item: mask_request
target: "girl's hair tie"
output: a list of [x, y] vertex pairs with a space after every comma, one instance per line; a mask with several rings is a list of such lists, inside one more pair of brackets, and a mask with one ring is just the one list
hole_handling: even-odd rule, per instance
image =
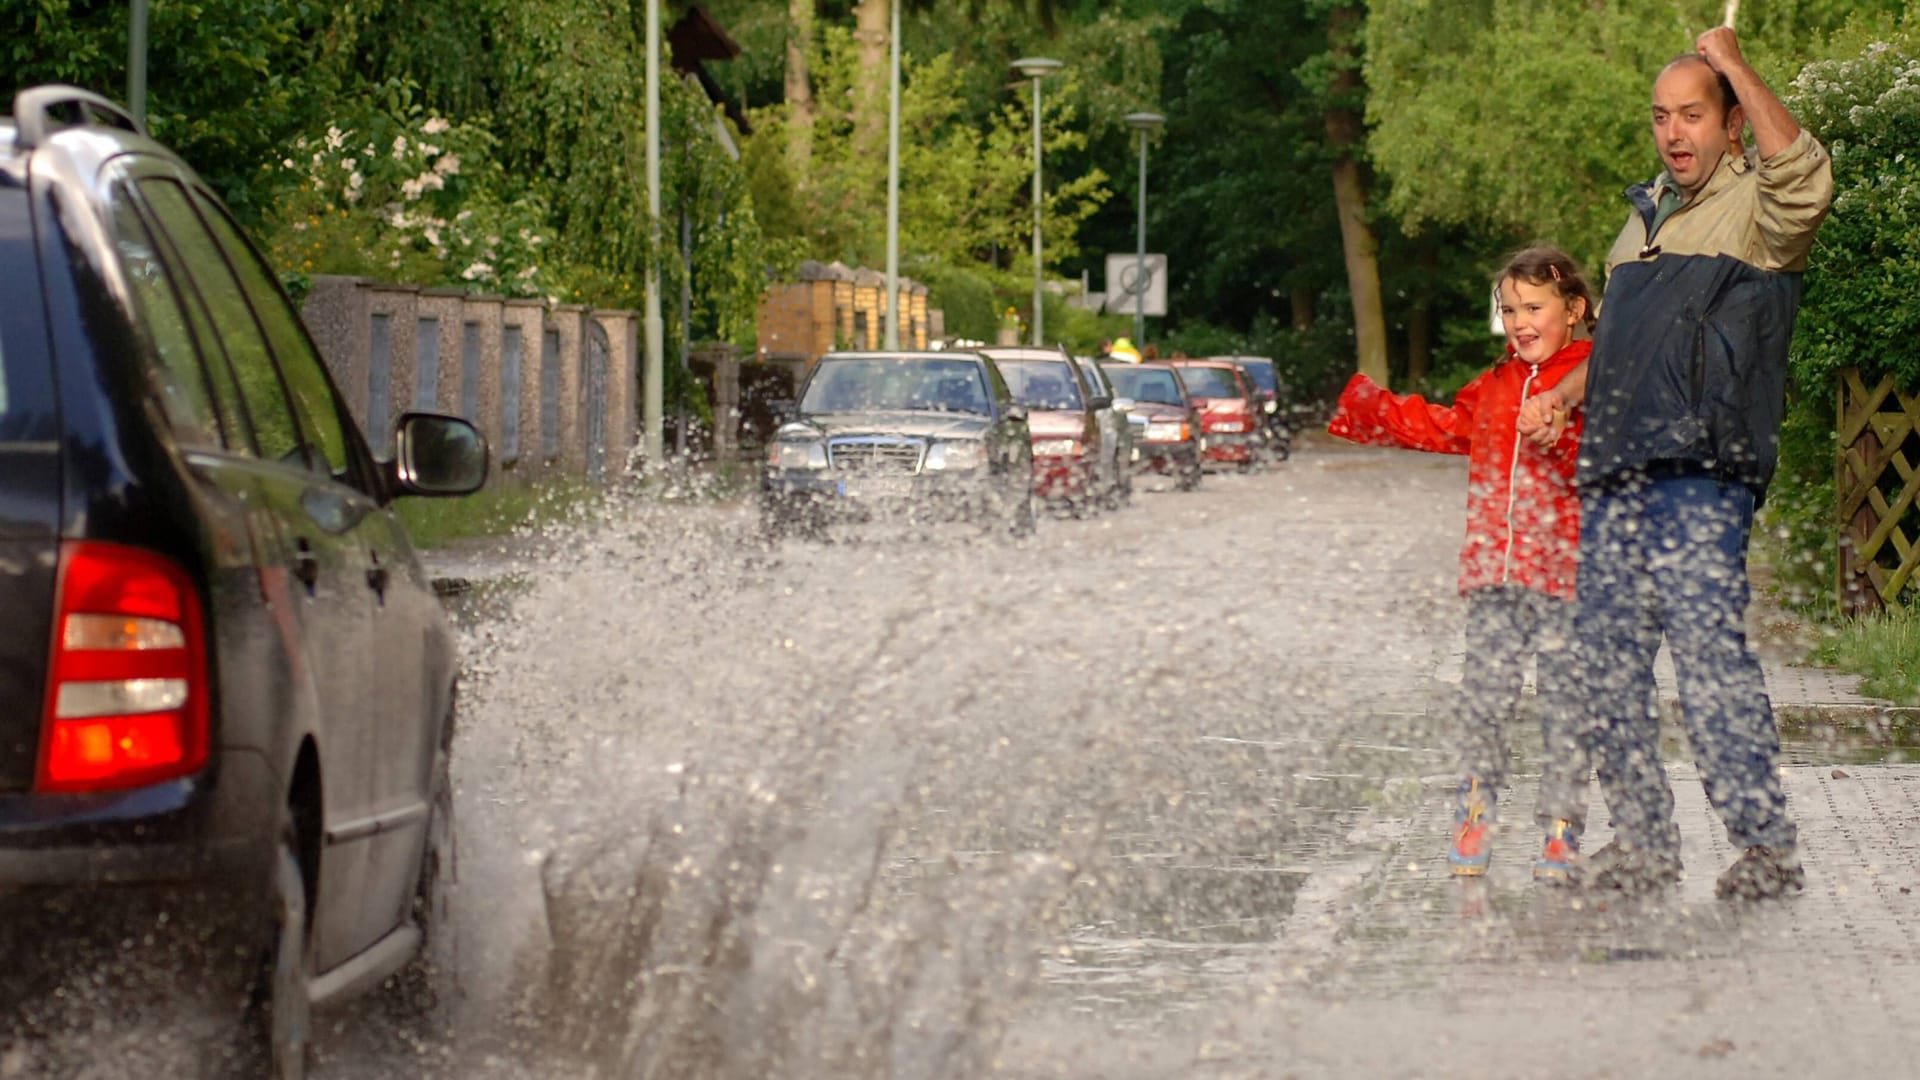
[[1562, 282], [1562, 274], [1557, 264], [1549, 264], [1549, 269], [1553, 280], [1557, 283]]

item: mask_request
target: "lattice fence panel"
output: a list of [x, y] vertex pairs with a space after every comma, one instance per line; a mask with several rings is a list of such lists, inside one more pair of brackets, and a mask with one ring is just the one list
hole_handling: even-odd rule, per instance
[[1838, 598], [1843, 611], [1856, 614], [1893, 602], [1909, 585], [1920, 587], [1920, 455], [1920, 394], [1898, 390], [1890, 376], [1869, 389], [1856, 369], [1842, 373], [1838, 390], [1839, 450], [1837, 466], [1838, 518], [1842, 530], [1837, 578]]

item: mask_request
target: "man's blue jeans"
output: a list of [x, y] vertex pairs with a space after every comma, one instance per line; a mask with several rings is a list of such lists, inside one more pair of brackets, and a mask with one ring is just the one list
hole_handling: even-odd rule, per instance
[[1673, 817], [1673, 796], [1658, 750], [1659, 719], [1652, 667], [1663, 633], [1673, 655], [1686, 727], [1704, 788], [1735, 846], [1793, 846], [1797, 839], [1778, 774], [1779, 736], [1758, 660], [1745, 639], [1745, 613], [1749, 598], [1746, 555], [1755, 505], [1751, 489], [1700, 473], [1625, 476], [1584, 493], [1576, 633], [1589, 683], [1590, 728], [1595, 760], [1619, 839], [1630, 847], [1678, 854], [1679, 836]]

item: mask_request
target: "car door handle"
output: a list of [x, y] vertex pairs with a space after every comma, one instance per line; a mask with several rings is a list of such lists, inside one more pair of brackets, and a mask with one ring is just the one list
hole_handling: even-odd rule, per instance
[[318, 557], [307, 540], [301, 538], [296, 541], [296, 551], [293, 561], [293, 575], [304, 584], [310, 595], [316, 587], [320, 569]]

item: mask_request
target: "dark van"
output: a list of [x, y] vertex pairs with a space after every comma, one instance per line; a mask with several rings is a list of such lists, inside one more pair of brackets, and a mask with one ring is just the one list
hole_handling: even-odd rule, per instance
[[487, 478], [486, 444], [472, 424], [452, 417], [408, 413], [393, 424], [393, 460], [375, 460], [272, 271], [198, 177], [110, 101], [68, 86], [23, 90], [0, 125], [0, 719], [0, 893], [9, 897], [117, 887], [210, 887], [240, 929], [256, 989], [248, 1027], [263, 1068], [282, 1078], [303, 1072], [310, 1008], [380, 983], [415, 958], [446, 896], [438, 868], [451, 825], [448, 777], [457, 661], [450, 630], [392, 506], [397, 496], [471, 493]]

